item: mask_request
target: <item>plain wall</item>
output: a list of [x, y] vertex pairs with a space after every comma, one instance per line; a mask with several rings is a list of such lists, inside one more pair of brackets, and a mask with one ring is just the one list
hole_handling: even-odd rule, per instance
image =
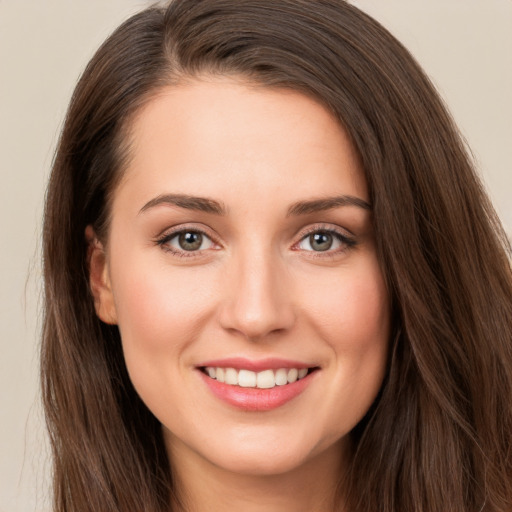
[[[0, 371], [0, 512], [18, 512], [48, 510], [48, 453], [38, 393], [38, 359], [41, 281], [40, 256], [40, 228], [45, 185], [66, 107], [79, 74], [101, 41], [123, 20], [149, 2], [140, 0], [0, 0], [0, 276], [1, 346]], [[508, 232], [512, 233], [512, 202], [509, 198], [512, 188], [512, 61], [512, 0], [353, 0], [355, 4], [377, 18], [409, 48], [423, 66], [444, 97], [470, 146], [491, 196]]]

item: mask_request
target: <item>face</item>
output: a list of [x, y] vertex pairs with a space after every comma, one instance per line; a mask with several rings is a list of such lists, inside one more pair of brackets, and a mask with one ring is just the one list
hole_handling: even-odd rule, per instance
[[119, 326], [127, 368], [138, 394], [162, 424], [169, 451], [177, 457], [197, 456], [205, 463], [236, 472], [260, 474], [284, 473], [305, 464], [314, 458], [340, 456], [348, 442], [348, 433], [360, 421], [376, 397], [385, 372], [390, 316], [387, 292], [376, 255], [367, 187], [357, 156], [344, 130], [320, 104], [296, 92], [266, 89], [239, 81], [218, 78], [199, 80], [164, 90], [147, 104], [132, 123], [132, 158], [114, 195], [108, 244], [94, 246], [91, 261], [91, 282], [99, 317]]

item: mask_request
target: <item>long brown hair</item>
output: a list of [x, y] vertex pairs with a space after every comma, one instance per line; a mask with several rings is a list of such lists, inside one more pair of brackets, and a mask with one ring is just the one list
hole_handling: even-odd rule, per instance
[[128, 134], [131, 117], [160, 88], [203, 73], [241, 75], [267, 87], [292, 88], [317, 99], [340, 120], [361, 156], [370, 192], [379, 257], [393, 301], [393, 331], [389, 369], [378, 400], [353, 432], [352, 462], [342, 490], [348, 510], [362, 512], [434, 512], [503, 511], [512, 509], [512, 280], [509, 262], [510, 248], [451, 119], [428, 79], [407, 51], [377, 22], [342, 0], [176, 0], [167, 7], [152, 7], [134, 16], [115, 31], [89, 63], [73, 95], [57, 151], [48, 190], [44, 224], [45, 317], [41, 359], [43, 396], [54, 459], [54, 511], [165, 511], [172, 505], [173, 482], [159, 424], [137, 395], [127, 375], [117, 327], [104, 324], [96, 316], [88, 282], [86, 226], [92, 224], [101, 239], [108, 233], [110, 200], [129, 154]]

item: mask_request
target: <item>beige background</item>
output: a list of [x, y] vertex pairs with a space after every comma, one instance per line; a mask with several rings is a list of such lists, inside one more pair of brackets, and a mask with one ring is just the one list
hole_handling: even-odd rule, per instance
[[[0, 310], [1, 314], [0, 401], [0, 512], [18, 512], [48, 510], [48, 456], [38, 397], [37, 358], [40, 312], [41, 274], [39, 261], [40, 223], [45, 186], [57, 138], [68, 101], [77, 77], [94, 50], [112, 29], [129, 15], [149, 3], [141, 0], [0, 0]], [[472, 149], [480, 170], [508, 232], [512, 232], [512, 150], [512, 0], [352, 0], [355, 4], [371, 13], [401, 39], [422, 64], [441, 92]]]

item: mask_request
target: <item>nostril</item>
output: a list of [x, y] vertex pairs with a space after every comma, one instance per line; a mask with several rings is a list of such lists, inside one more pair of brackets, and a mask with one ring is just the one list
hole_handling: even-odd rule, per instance
[[221, 324], [223, 328], [229, 331], [238, 333], [252, 341], [258, 341], [270, 335], [282, 334], [291, 328], [294, 322], [294, 316], [292, 311], [284, 311], [287, 306], [273, 305], [269, 304], [261, 305], [256, 304], [254, 299], [252, 300], [237, 299], [235, 304], [227, 306], [222, 313], [221, 318]]

